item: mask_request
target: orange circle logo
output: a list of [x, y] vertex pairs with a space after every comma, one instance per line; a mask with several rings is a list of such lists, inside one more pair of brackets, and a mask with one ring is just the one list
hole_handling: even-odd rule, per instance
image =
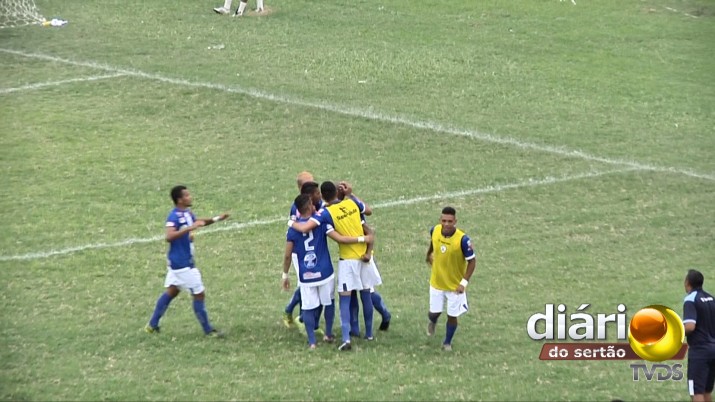
[[682, 321], [678, 315], [670, 308], [660, 305], [651, 305], [640, 310], [633, 316], [630, 323], [628, 336], [631, 347], [636, 354], [645, 360], [657, 362], [670, 359], [680, 350], [683, 344], [685, 333]]

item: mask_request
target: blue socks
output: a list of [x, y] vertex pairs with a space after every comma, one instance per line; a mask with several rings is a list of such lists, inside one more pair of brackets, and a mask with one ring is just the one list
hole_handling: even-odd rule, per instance
[[164, 291], [157, 301], [155, 309], [153, 314], [148, 324], [153, 328], [159, 327], [159, 321], [164, 314], [168, 308], [173, 298]]
[[331, 305], [324, 307], [324, 313], [326, 325], [325, 334], [329, 337], [333, 337], [333, 331], [332, 331], [334, 323], [335, 313], [335, 300], [333, 300]]
[[298, 288], [297, 287], [291, 299], [287, 305], [285, 309], [285, 312], [292, 315], [294, 310], [297, 305], [301, 303], [300, 289]]
[[341, 333], [343, 342], [350, 342], [350, 301], [351, 297], [350, 295], [346, 296], [340, 295], [339, 298], [340, 302], [339, 305], [341, 324]]
[[305, 327], [308, 338], [308, 345], [316, 345], [315, 328], [316, 323], [315, 321], [316, 315], [318, 308], [310, 310], [305, 310], [303, 315]]
[[213, 330], [213, 327], [209, 324], [208, 317], [205, 307], [204, 300], [193, 300], [193, 307], [195, 314], [205, 333], [208, 334]]
[[320, 305], [315, 309], [315, 316], [314, 329], [317, 330], [319, 329], [320, 322], [320, 318], [323, 311], [323, 307], [324, 306]]
[[451, 324], [447, 321], [446, 328], [446, 335], [445, 339], [444, 344], [450, 344], [452, 343], [452, 339], [457, 329], [457, 324]]
[[373, 338], [373, 314], [374, 310], [372, 301], [372, 297], [369, 289], [360, 291], [360, 296], [363, 306], [363, 315], [365, 322], [365, 338]]
[[357, 291], [352, 291], [350, 298], [350, 333], [355, 336], [359, 336], [360, 332], [359, 315], [359, 303], [358, 298]]
[[383, 321], [390, 321], [391, 315], [386, 306], [380, 294], [376, 291], [371, 293], [371, 296], [374, 309], [381, 315]]

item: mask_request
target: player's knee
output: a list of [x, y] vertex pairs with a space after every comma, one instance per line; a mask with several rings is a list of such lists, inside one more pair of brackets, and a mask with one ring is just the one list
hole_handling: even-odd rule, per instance
[[172, 286], [167, 287], [166, 292], [166, 294], [170, 296], [172, 298], [176, 297], [179, 293], [180, 291], [177, 287], [172, 285]]

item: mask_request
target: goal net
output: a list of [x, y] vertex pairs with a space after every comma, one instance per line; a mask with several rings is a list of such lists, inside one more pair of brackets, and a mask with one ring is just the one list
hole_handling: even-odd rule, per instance
[[37, 8], [34, 0], [0, 0], [0, 28], [17, 27], [42, 22], [44, 19]]

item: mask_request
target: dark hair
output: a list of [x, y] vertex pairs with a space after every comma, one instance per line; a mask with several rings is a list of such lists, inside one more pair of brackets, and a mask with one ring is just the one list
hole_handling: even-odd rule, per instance
[[694, 269], [690, 269], [686, 276], [686, 280], [693, 289], [698, 289], [702, 288], [704, 281], [704, 277], [702, 273]]
[[183, 191], [187, 189], [187, 187], [183, 185], [177, 185], [171, 189], [170, 195], [175, 205], [176, 205], [179, 199], [182, 198], [183, 192]]
[[330, 201], [334, 200], [337, 196], [337, 188], [333, 182], [329, 181], [324, 181], [320, 186], [321, 193], [324, 200], [329, 201]]
[[319, 187], [318, 183], [313, 181], [310, 181], [303, 184], [300, 192], [301, 194], [312, 195]]
[[456, 210], [452, 207], [448, 206], [443, 208], [441, 213], [443, 214], [455, 216], [456, 218]]
[[301, 194], [295, 198], [294, 202], [298, 211], [302, 214], [301, 215], [305, 214], [309, 209], [312, 202], [311, 197], [307, 194]]

